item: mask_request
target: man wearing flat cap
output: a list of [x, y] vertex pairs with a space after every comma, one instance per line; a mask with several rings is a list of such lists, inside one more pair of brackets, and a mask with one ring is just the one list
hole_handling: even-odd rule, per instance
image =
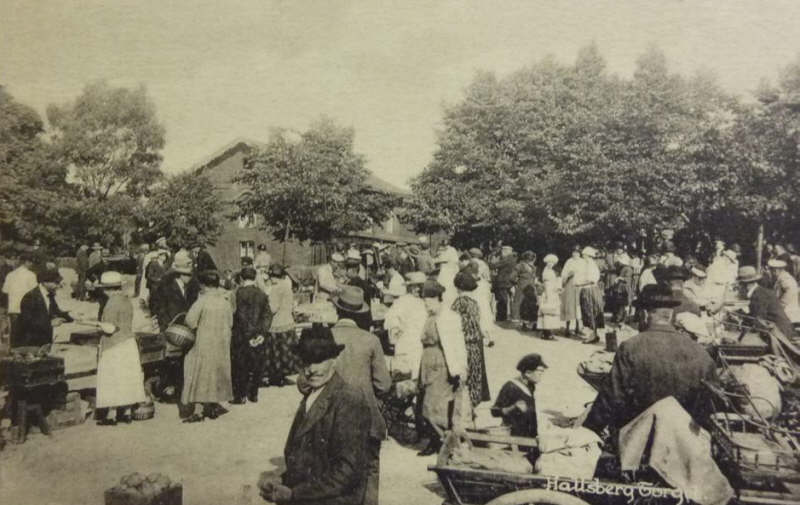
[[759, 285], [762, 275], [752, 266], [744, 266], [739, 269], [738, 279], [740, 296], [749, 300], [749, 312], [750, 316], [772, 322], [787, 338], [793, 337], [795, 333], [791, 322], [780, 303], [774, 291], [770, 290]]
[[300, 404], [290, 430], [284, 452], [286, 470], [278, 479], [263, 473], [258, 484], [262, 497], [271, 502], [311, 505], [361, 505], [364, 499], [367, 480], [366, 461], [366, 450], [370, 424], [369, 408], [363, 395], [358, 389], [346, 383], [336, 370], [335, 362], [345, 346], [336, 343], [329, 328], [320, 325], [304, 330], [295, 351], [304, 363], [300, 373], [308, 386], [308, 390]]
[[672, 395], [697, 422], [704, 423], [706, 415], [704, 408], [707, 404], [703, 381], [716, 381], [715, 364], [705, 349], [688, 336], [677, 331], [672, 324], [673, 309], [681, 303], [674, 299], [669, 287], [661, 285], [649, 285], [643, 290], [637, 303], [647, 314], [647, 329], [620, 345], [614, 359], [609, 378], [600, 391], [583, 425], [599, 434], [607, 426], [614, 430], [618, 430], [659, 400]]
[[70, 315], [60, 309], [55, 299], [56, 291], [62, 279], [57, 270], [42, 270], [37, 275], [37, 285], [23, 296], [20, 303], [20, 314], [14, 328], [15, 332], [11, 336], [11, 347], [32, 346], [38, 347], [53, 344], [53, 328], [59, 326], [63, 323], [74, 321]]

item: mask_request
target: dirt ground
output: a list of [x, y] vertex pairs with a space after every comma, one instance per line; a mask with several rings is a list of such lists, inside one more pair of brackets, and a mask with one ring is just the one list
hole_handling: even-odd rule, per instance
[[[3, 503], [25, 505], [70, 505], [103, 503], [103, 491], [116, 483], [121, 476], [134, 472], [144, 473], [159, 472], [183, 483], [185, 505], [209, 505], [263, 503], [254, 488], [259, 472], [281, 469], [283, 445], [301, 396], [292, 385], [281, 388], [261, 388], [259, 403], [228, 407], [230, 412], [216, 420], [193, 424], [181, 424], [175, 405], [156, 404], [156, 416], [151, 420], [113, 427], [100, 427], [90, 420], [81, 425], [57, 431], [50, 437], [41, 435], [35, 427], [24, 445], [7, 445], [0, 455], [0, 495]], [[594, 392], [575, 372], [577, 364], [600, 347], [561, 337], [553, 341], [546, 341], [509, 329], [499, 329], [496, 335], [496, 345], [486, 351], [488, 377], [493, 398], [505, 381], [514, 376], [516, 361], [527, 352], [540, 352], [550, 366], [536, 392], [540, 431], [546, 431], [554, 415], [577, 416], [594, 396]], [[435, 456], [417, 457], [415, 448], [403, 447], [392, 439], [384, 443], [381, 455], [381, 504], [439, 505], [445, 497], [435, 475], [426, 467], [435, 463]], [[96, 311], [96, 304], [74, 302], [64, 288], [57, 297], [62, 308], [89, 315]], [[489, 402], [478, 407], [478, 426], [492, 426], [500, 423], [489, 415]], [[138, 314], [135, 325], [140, 328], [147, 327], [147, 319]]]

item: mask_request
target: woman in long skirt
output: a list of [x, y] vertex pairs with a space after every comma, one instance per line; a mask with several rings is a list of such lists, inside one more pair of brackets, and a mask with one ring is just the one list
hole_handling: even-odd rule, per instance
[[[113, 324], [116, 328], [115, 332], [102, 338], [100, 344], [100, 354], [98, 362], [96, 408], [101, 409], [108, 409], [106, 415], [97, 422], [101, 425], [114, 425], [118, 422], [131, 423], [131, 410], [135, 404], [147, 401], [144, 386], [144, 376], [142, 370], [138, 346], [132, 328], [133, 306], [130, 300], [122, 291], [122, 276], [117, 272], [109, 271], [102, 274], [99, 283], [109, 297], [101, 315], [101, 321]], [[115, 410], [115, 416], [109, 416]]]
[[554, 268], [558, 261], [557, 255], [549, 254], [544, 258], [545, 267], [542, 274], [542, 281], [544, 287], [539, 308], [538, 329], [542, 331], [542, 339], [553, 339], [552, 335], [552, 331], [561, 328], [562, 324], [561, 319], [561, 300], [560, 296], [561, 288], [561, 284]]
[[[581, 250], [580, 246], [575, 246], [571, 256], [565, 263], [561, 275], [563, 289], [561, 299], [562, 303], [561, 318], [566, 324], [566, 335], [570, 336], [579, 334], [581, 327], [581, 313], [579, 295], [579, 291], [575, 286], [574, 282], [577, 269], [581, 263]], [[569, 324], [574, 322], [574, 333], [571, 332]]]
[[285, 377], [297, 373], [300, 368], [299, 359], [292, 350], [292, 345], [296, 343], [295, 324], [292, 311], [294, 302], [291, 283], [285, 270], [281, 265], [274, 264], [269, 267], [270, 286], [269, 303], [273, 316], [266, 344], [266, 365], [265, 370], [270, 385], [281, 386], [285, 385]]
[[521, 254], [520, 261], [516, 267], [517, 275], [517, 282], [514, 300], [515, 311], [521, 321], [521, 331], [533, 330], [536, 325], [538, 314], [538, 299], [536, 289], [537, 280], [536, 277], [536, 254], [531, 251], [526, 251]]
[[184, 385], [181, 397], [182, 402], [186, 404], [194, 403], [194, 414], [183, 421], [189, 423], [201, 421], [207, 418], [215, 419], [220, 414], [221, 408], [218, 403], [230, 401], [233, 397], [231, 374], [230, 346], [233, 320], [233, 308], [229, 293], [220, 288], [220, 278], [218, 272], [200, 272], [199, 277], [202, 288], [200, 295], [185, 317], [186, 324], [191, 328], [196, 330], [195, 342], [184, 358]]

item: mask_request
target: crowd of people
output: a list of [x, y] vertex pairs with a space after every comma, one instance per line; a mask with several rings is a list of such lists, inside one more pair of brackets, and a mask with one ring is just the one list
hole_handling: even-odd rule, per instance
[[[224, 402], [234, 405], [257, 402], [262, 382], [283, 387], [288, 376], [298, 373], [297, 386], [303, 396], [285, 447], [287, 472], [279, 479], [265, 476], [259, 484], [263, 497], [273, 501], [301, 500], [311, 503], [378, 503], [380, 444], [388, 435], [379, 404], [402, 390], [416, 396], [417, 434], [429, 443], [418, 453], [423, 456], [438, 452], [445, 432], [474, 426], [476, 406], [491, 401], [484, 354], [499, 336], [498, 325], [536, 332], [543, 340], [582, 335], [584, 343], [599, 343], [612, 325], [633, 325], [642, 332], [619, 347], [610, 382], [588, 413], [584, 425], [598, 432], [609, 425], [618, 428], [664, 396], [674, 396], [692, 416], [700, 382], [714, 379], [713, 362], [678, 328], [691, 329], [721, 308], [733, 295], [748, 301], [750, 315], [772, 322], [786, 336], [794, 339], [794, 324], [800, 323], [797, 276], [800, 260], [787, 246], [766, 247], [763, 267], [740, 265], [741, 247], [720, 242], [704, 264], [691, 255], [680, 256], [672, 242], [665, 242], [657, 254], [638, 254], [619, 243], [606, 252], [592, 246], [574, 247], [565, 262], [552, 252], [537, 261], [537, 254], [502, 245], [486, 251], [476, 247], [460, 252], [446, 242], [433, 252], [425, 239], [413, 244], [338, 245], [314, 274], [312, 323], [297, 336], [293, 280], [283, 266], [273, 263], [263, 247], [255, 258], [243, 258], [240, 271], [222, 276], [200, 243], [171, 250], [163, 238], [140, 250], [134, 298], [149, 313], [162, 333], [178, 322], [194, 330], [194, 343], [189, 350], [168, 344], [168, 366], [162, 393], [175, 400], [184, 423], [196, 423], [225, 414]], [[92, 256], [84, 245], [78, 252], [78, 299], [94, 296], [100, 306], [98, 319], [105, 323], [98, 367], [97, 402], [102, 426], [131, 421], [131, 407], [145, 400], [141, 367], [132, 329], [133, 300], [124, 293], [121, 273], [103, 268], [103, 254]], [[21, 256], [19, 265], [5, 276], [3, 291], [8, 297], [12, 347], [51, 344], [54, 326], [70, 319], [55, 303], [54, 293], [61, 280], [55, 267], [33, 268], [33, 257]], [[534, 391], [547, 366], [543, 356], [531, 352], [517, 362], [518, 376], [504, 384], [490, 410], [516, 436], [538, 436]]]

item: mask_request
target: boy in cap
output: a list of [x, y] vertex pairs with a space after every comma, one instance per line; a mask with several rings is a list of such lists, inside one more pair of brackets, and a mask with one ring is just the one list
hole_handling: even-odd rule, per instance
[[534, 438], [538, 436], [538, 426], [534, 395], [536, 384], [540, 382], [541, 378], [547, 367], [540, 354], [530, 353], [520, 359], [516, 368], [520, 375], [505, 383], [501, 389], [491, 410], [492, 417], [501, 417], [504, 425], [510, 427], [510, 436]]

